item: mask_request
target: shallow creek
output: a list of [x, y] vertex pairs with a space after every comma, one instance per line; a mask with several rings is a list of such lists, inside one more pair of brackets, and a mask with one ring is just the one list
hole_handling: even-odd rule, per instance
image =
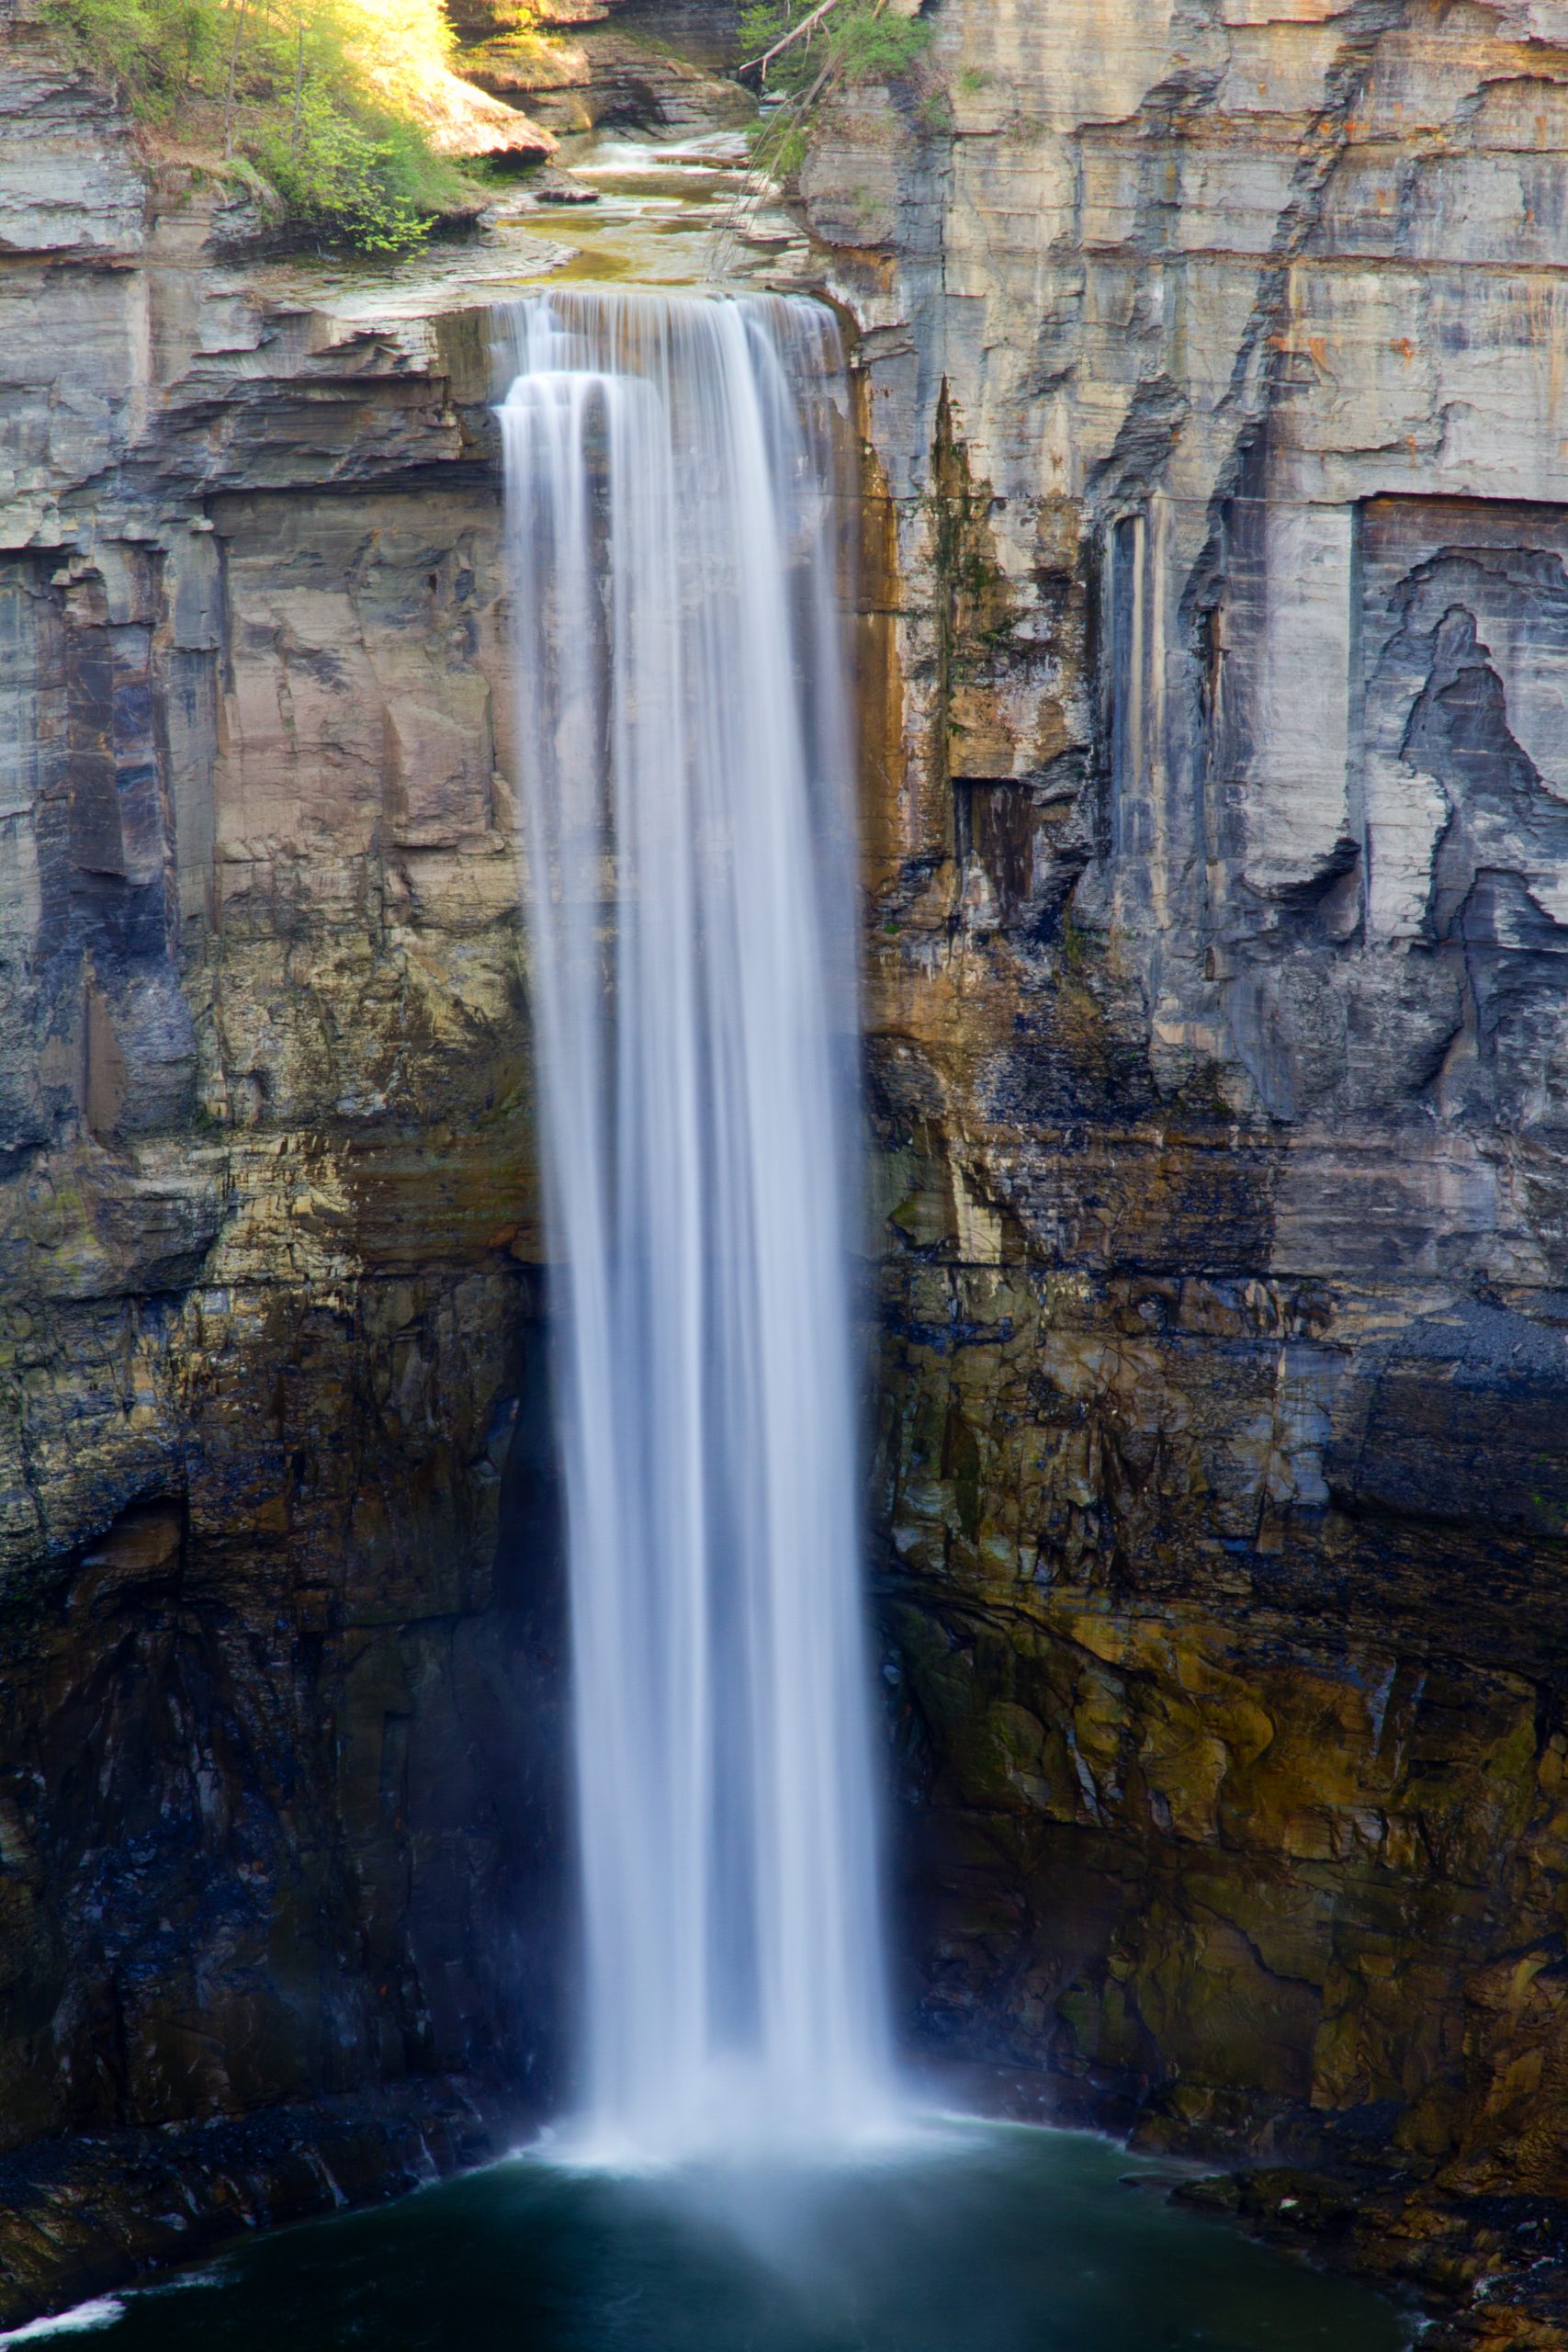
[[249, 291], [264, 300], [367, 325], [412, 320], [485, 302], [502, 302], [536, 285], [582, 282], [792, 288], [808, 273], [809, 246], [788, 216], [750, 173], [747, 141], [740, 131], [721, 130], [682, 139], [657, 139], [614, 130], [563, 140], [558, 162], [598, 200], [570, 204], [546, 202], [525, 180], [497, 194], [484, 237], [433, 246], [413, 259], [379, 268], [362, 262], [294, 260], [243, 273]]

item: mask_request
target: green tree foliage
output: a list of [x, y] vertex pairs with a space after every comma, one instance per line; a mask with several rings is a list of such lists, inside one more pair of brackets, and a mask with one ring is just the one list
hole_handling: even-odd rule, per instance
[[758, 172], [786, 180], [798, 169], [806, 153], [807, 123], [818, 103], [836, 89], [864, 82], [896, 80], [909, 74], [929, 44], [932, 28], [922, 19], [889, 15], [886, 0], [745, 0], [741, 12], [741, 38], [746, 57], [759, 62], [763, 90], [784, 101], [764, 118], [752, 144]]
[[748, 0], [741, 12], [741, 39], [746, 56], [757, 57], [788, 40], [764, 70], [766, 86], [794, 96], [833, 85], [894, 78], [908, 73], [930, 41], [931, 27], [921, 19], [889, 15], [886, 0], [834, 0], [823, 10], [818, 0]]
[[280, 227], [298, 237], [383, 256], [406, 252], [422, 242], [435, 217], [464, 192], [460, 173], [434, 153], [409, 99], [423, 76], [444, 66], [448, 37], [438, 0], [50, 0], [50, 13], [78, 61], [117, 81], [134, 112], [156, 130], [258, 180]]
[[141, 115], [159, 121], [168, 119], [184, 93], [202, 86], [220, 67], [224, 52], [222, 15], [206, 0], [58, 0], [45, 13], [66, 34], [76, 58], [118, 82]]

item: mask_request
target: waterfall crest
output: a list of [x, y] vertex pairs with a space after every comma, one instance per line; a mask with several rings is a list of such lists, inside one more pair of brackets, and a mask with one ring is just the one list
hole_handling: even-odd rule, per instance
[[509, 314], [516, 377], [502, 405], [534, 1001], [552, 1252], [562, 1272], [558, 1402], [567, 1496], [585, 1963], [585, 2125], [602, 2150], [658, 2156], [739, 2138], [841, 2139], [882, 2111], [888, 2063], [859, 1536], [850, 1269], [855, 1013], [846, 655], [835, 582], [844, 376], [835, 322], [810, 301], [571, 290], [531, 297]]

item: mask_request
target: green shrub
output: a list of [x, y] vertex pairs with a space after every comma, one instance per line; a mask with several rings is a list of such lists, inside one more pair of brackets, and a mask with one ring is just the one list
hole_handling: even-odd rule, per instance
[[849, 82], [894, 79], [908, 73], [931, 40], [932, 28], [923, 20], [874, 15], [870, 0], [845, 0], [845, 23], [835, 29], [840, 76]]
[[45, 16], [65, 33], [76, 58], [120, 85], [139, 114], [165, 120], [181, 96], [193, 88], [202, 89], [225, 61], [223, 11], [209, 0], [54, 0]]
[[462, 175], [434, 151], [412, 104], [423, 79], [444, 65], [449, 40], [439, 0], [47, 0], [47, 9], [77, 60], [117, 82], [135, 113], [156, 127], [176, 128], [186, 145], [219, 147], [231, 166], [258, 174], [286, 230], [299, 237], [384, 257], [408, 252], [423, 241], [434, 217], [461, 195]]
[[[818, 22], [805, 26], [815, 0], [748, 0], [741, 12], [742, 43], [749, 58], [760, 58], [795, 27], [806, 27], [796, 40], [766, 67], [764, 85], [786, 100], [760, 125], [751, 148], [756, 171], [784, 181], [798, 172], [807, 153], [807, 127], [818, 102], [836, 89], [867, 82], [895, 80], [910, 73], [929, 43], [932, 28], [921, 19], [887, 15], [885, 0], [839, 0]], [[921, 95], [922, 121], [931, 95]]]
[[282, 201], [288, 219], [303, 232], [327, 242], [344, 242], [367, 254], [388, 255], [411, 251], [422, 242], [431, 223], [417, 209], [400, 176], [395, 147], [337, 107], [328, 94], [313, 87], [304, 92], [298, 123], [268, 128], [255, 138], [252, 150], [255, 162]]
[[[908, 72], [930, 42], [932, 28], [923, 20], [887, 15], [884, 0], [837, 0], [831, 10], [770, 65], [765, 77], [769, 86], [793, 95], [808, 93], [818, 82], [825, 86], [897, 78]], [[750, 0], [741, 10], [741, 43], [748, 57], [762, 55], [810, 13], [807, 0]]]

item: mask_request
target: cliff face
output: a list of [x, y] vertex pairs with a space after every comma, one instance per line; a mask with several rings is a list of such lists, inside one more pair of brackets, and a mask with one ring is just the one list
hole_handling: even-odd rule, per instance
[[465, 77], [513, 107], [525, 109], [560, 134], [581, 133], [602, 125], [690, 135], [748, 124], [755, 111], [751, 101], [725, 76], [739, 58], [739, 0], [456, 0], [449, 12], [463, 46], [458, 59]]
[[6, 1699], [0, 1767], [0, 2149], [61, 2131], [175, 2123], [449, 2071], [517, 2083], [546, 2060], [547, 1967], [562, 1928], [549, 1882], [557, 1631], [533, 1453], [542, 1442], [522, 1007], [495, 473], [475, 452], [488, 386], [479, 327], [446, 353], [427, 326], [372, 334], [260, 304], [204, 252], [211, 204], [186, 173], [152, 177], [103, 92], [62, 70], [19, 31], [0, 76], [0, 269], [6, 418], [0, 619], [7, 764], [0, 831], [0, 1547]]
[[1568, 522], [1560, 228], [1568, 197], [1562, 21], [1532, 8], [1229, 0], [1212, 8], [932, 0], [932, 47], [908, 84], [841, 96], [816, 137], [802, 191], [863, 336], [868, 461], [881, 498], [866, 655], [892, 654], [873, 796], [872, 1068], [883, 1165], [880, 1510], [908, 1800], [914, 2008], [941, 2044], [1048, 2071], [1091, 2107], [1177, 2139], [1307, 2154], [1352, 2145], [1465, 2192], [1568, 2188], [1563, 1638], [1568, 1618], [1567, 773], [1563, 744]]
[[[1568, 544], [1560, 295], [1566, 44], [1546, 11], [1224, 0], [1213, 12], [941, 0], [919, 74], [834, 102], [803, 191], [862, 337], [868, 468], [869, 988], [883, 1307], [877, 1489], [903, 1805], [908, 2010], [929, 2039], [1179, 2144], [1371, 2165], [1391, 2262], [1456, 2278], [1568, 2192], [1568, 1725], [1561, 1691], [1568, 1507], [1562, 940], [1568, 936]], [[479, 324], [357, 330], [265, 303], [209, 254], [208, 198], [177, 172], [151, 176], [106, 99], [18, 35], [0, 77], [0, 295], [7, 336], [0, 638], [9, 760], [0, 832], [1, 1546], [0, 2143], [225, 2116], [458, 2071], [491, 2082], [547, 2066], [559, 1638], [551, 1574], [495, 481]], [[1503, 2343], [1527, 2342], [1522, 2305], [1495, 2299]]]

